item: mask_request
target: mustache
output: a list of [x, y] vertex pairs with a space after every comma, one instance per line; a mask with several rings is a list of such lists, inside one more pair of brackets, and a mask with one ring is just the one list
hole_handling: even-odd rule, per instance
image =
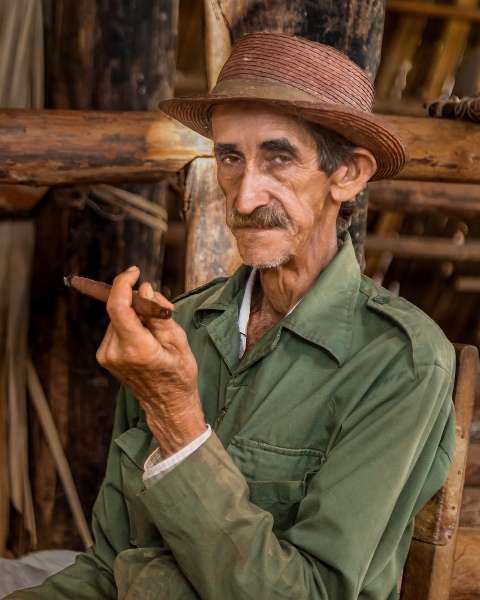
[[265, 206], [260, 206], [253, 210], [249, 215], [239, 213], [234, 207], [228, 212], [227, 223], [231, 230], [246, 228], [277, 228], [288, 229], [291, 224], [291, 220], [282, 207], [274, 204], [270, 204]]

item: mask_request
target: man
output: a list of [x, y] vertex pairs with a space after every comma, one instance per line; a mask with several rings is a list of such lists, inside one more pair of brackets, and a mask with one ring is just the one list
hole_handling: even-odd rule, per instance
[[[161, 102], [161, 110], [214, 140], [219, 183], [226, 196], [226, 217], [245, 265], [229, 279], [216, 280], [177, 299], [173, 321], [141, 321], [131, 308], [132, 287], [140, 274], [134, 266], [116, 278], [108, 304], [111, 322], [97, 359], [123, 382], [106, 477], [94, 511], [95, 546], [39, 588], [14, 594], [11, 598], [234, 599], [397, 599], [397, 583], [409, 546], [415, 513], [444, 484], [453, 448], [453, 350], [437, 327], [417, 309], [361, 276], [348, 234], [337, 224], [340, 207], [355, 196], [369, 180], [394, 176], [408, 157], [399, 133], [371, 114], [373, 89], [365, 73], [340, 53], [319, 44], [282, 35], [256, 34], [239, 39], [212, 95]], [[139, 294], [174, 308], [147, 283], [140, 286]]]

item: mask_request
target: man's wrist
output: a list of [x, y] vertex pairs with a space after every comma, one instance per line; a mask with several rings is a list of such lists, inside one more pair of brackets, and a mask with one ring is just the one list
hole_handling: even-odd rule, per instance
[[199, 410], [186, 415], [170, 419], [164, 419], [160, 422], [147, 418], [149, 426], [158, 443], [160, 452], [164, 458], [168, 458], [187, 446], [207, 431], [207, 426], [204, 419], [203, 412]]
[[171, 456], [189, 444], [205, 432], [207, 426], [205, 422], [205, 418], [200, 403], [200, 399], [191, 397], [187, 402], [183, 402], [184, 406], [177, 407], [179, 403], [174, 403], [170, 406], [159, 406], [158, 411], [156, 408], [151, 412], [146, 409], [148, 426], [158, 442], [158, 446], [164, 458]]

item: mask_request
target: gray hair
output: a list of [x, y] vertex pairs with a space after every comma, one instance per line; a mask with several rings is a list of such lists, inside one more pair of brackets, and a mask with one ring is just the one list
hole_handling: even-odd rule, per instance
[[[302, 120], [303, 125], [312, 136], [317, 144], [318, 154], [319, 169], [324, 172], [329, 176], [333, 174], [342, 163], [347, 163], [352, 160], [354, 151], [357, 146], [341, 135], [319, 124], [304, 120]], [[353, 199], [342, 203], [337, 218], [336, 229], [337, 227], [337, 237], [339, 241], [339, 248], [343, 243], [343, 238], [348, 229], [350, 222], [356, 203], [355, 199]]]

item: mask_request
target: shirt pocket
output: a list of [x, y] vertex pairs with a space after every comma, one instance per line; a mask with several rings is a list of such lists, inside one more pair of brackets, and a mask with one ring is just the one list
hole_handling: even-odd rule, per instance
[[122, 475], [122, 490], [125, 498], [129, 516], [130, 534], [130, 543], [139, 548], [154, 547], [160, 547], [165, 545], [158, 530], [149, 517], [144, 505], [138, 497], [145, 489], [143, 482], [144, 464], [146, 460], [156, 447], [154, 438], [145, 423], [139, 422], [137, 427], [128, 430], [114, 440], [121, 450], [120, 464]]
[[319, 470], [325, 459], [324, 452], [314, 449], [294, 448], [285, 448], [242, 438], [237, 436], [232, 439], [227, 451], [234, 462], [246, 479], [250, 492], [250, 502], [271, 513], [274, 519], [273, 533], [279, 536], [295, 524], [300, 502], [304, 498], [308, 484], [313, 474]]

